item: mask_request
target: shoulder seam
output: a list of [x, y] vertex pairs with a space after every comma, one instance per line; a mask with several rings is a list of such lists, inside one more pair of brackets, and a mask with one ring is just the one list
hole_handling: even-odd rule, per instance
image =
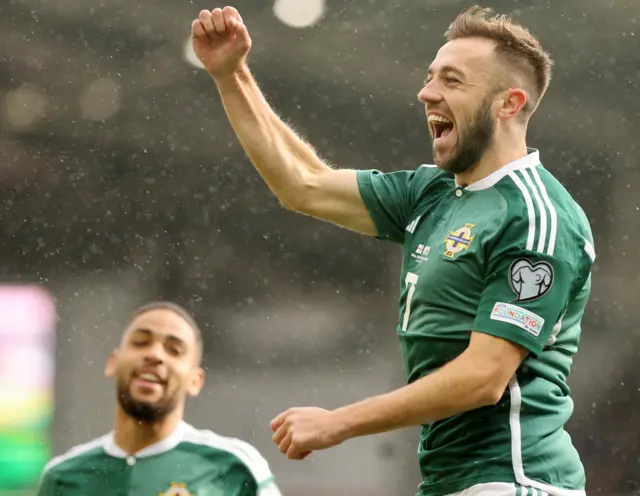
[[268, 463], [255, 447], [245, 441], [236, 438], [221, 436], [211, 431], [205, 430], [199, 430], [194, 428], [186, 432], [183, 438], [183, 442], [209, 447], [227, 452], [240, 460], [249, 470], [258, 484], [262, 484], [265, 480], [273, 477], [269, 467]]
[[100, 437], [79, 445], [74, 446], [66, 451], [66, 452], [51, 459], [45, 466], [42, 471], [43, 475], [53, 468], [69, 460], [79, 457], [88, 452], [103, 445], [108, 435], [104, 435]]

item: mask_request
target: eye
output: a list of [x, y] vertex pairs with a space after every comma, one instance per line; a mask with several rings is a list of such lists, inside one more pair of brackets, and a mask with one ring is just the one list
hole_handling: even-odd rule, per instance
[[180, 356], [184, 354], [184, 349], [181, 347], [177, 345], [168, 345], [167, 347], [167, 351], [170, 355], [175, 356]]
[[457, 78], [451, 76], [447, 76], [444, 81], [448, 84], [456, 84], [460, 82]]

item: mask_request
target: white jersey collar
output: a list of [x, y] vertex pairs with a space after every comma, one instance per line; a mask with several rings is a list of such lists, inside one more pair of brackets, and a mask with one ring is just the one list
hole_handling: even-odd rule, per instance
[[540, 165], [539, 150], [529, 148], [526, 156], [509, 163], [486, 177], [464, 188], [466, 191], [478, 191], [487, 189], [493, 186], [510, 173], [517, 170], [536, 167], [536, 166]]
[[[184, 439], [184, 435], [189, 426], [185, 422], [181, 421], [173, 433], [166, 438], [141, 450], [133, 455], [137, 458], [142, 458], [164, 453], [173, 449]], [[112, 432], [105, 436], [104, 448], [105, 452], [111, 456], [118, 458], [126, 458], [131, 455], [127, 453], [115, 443], [114, 433]]]

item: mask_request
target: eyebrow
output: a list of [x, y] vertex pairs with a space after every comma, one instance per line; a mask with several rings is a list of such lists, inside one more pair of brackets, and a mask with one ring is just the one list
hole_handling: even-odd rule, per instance
[[[159, 334], [147, 328], [137, 328], [132, 331], [132, 334], [143, 334], [150, 337]], [[182, 345], [186, 346], [187, 344], [185, 340], [175, 335], [170, 334], [165, 336], [165, 338], [179, 343]]]
[[[440, 68], [438, 72], [451, 73], [451, 72], [455, 73], [460, 76], [464, 76], [464, 73], [459, 69], [454, 66], [450, 65], [445, 65]], [[434, 72], [436, 72], [431, 66], [428, 70], [427, 76], [433, 75]]]

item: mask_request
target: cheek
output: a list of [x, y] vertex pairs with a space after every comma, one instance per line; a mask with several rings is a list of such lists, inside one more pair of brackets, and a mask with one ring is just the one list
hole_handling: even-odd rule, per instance
[[119, 359], [114, 365], [113, 373], [114, 377], [119, 380], [123, 380], [127, 382], [130, 382], [137, 363], [139, 362], [133, 357], [128, 357], [124, 356]]
[[469, 128], [473, 126], [473, 122], [463, 113], [459, 113], [456, 119], [456, 129], [459, 135], [463, 135]]
[[131, 380], [132, 372], [132, 368], [124, 364], [121, 364], [116, 367], [114, 375], [117, 380], [122, 381], [129, 383]]
[[189, 371], [179, 369], [175, 369], [169, 372], [169, 376], [168, 385], [170, 389], [183, 389], [187, 387], [188, 383], [189, 375]]
[[454, 107], [451, 111], [454, 118], [457, 126], [464, 126], [468, 121], [468, 117], [466, 112], [462, 109], [458, 107]]

